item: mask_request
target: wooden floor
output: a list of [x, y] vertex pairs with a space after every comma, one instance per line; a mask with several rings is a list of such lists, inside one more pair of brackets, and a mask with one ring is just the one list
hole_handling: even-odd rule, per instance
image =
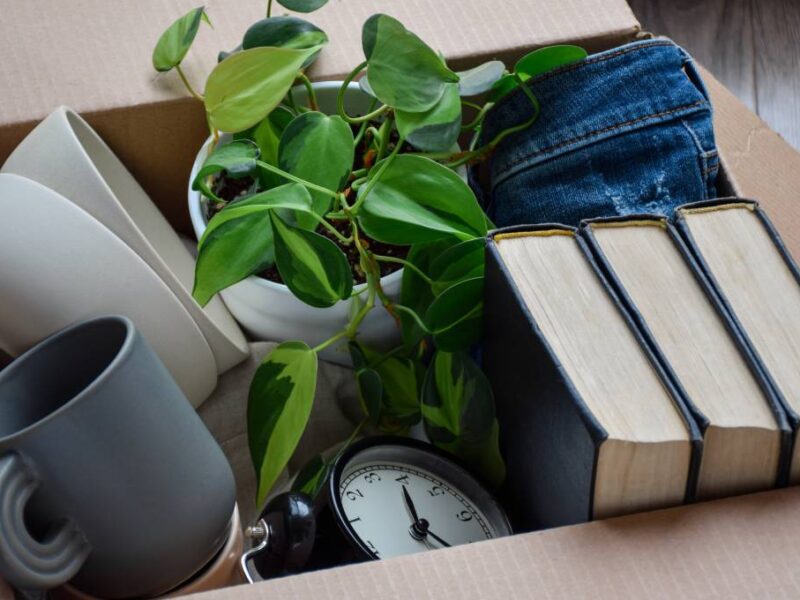
[[752, 109], [796, 148], [800, 149], [800, 0], [628, 0], [644, 30], [669, 36], [685, 48]]

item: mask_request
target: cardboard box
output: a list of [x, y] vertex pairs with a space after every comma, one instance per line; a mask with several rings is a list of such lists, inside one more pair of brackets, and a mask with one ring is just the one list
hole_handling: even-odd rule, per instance
[[[557, 597], [800, 596], [796, 565], [800, 534], [800, 489], [791, 489], [529, 534], [391, 560], [356, 565], [204, 594], [203, 600], [298, 598], [466, 598], [540, 596]], [[184, 92], [175, 74], [157, 75], [150, 65], [151, 48], [167, 24], [197, 4], [189, 0], [72, 0], [30, 0], [6, 4], [0, 26], [0, 46], [5, 52], [0, 67], [0, 163], [33, 126], [59, 104], [67, 104], [84, 115], [124, 161], [178, 230], [189, 232], [185, 193], [191, 163], [206, 133], [201, 106]], [[630, 41], [640, 33], [638, 23], [623, 0], [565, 0], [561, 2], [522, 0], [467, 0], [436, 2], [421, 0], [330, 0], [328, 6], [309, 18], [327, 31], [332, 41], [312, 74], [317, 79], [336, 79], [348, 71], [360, 58], [360, 24], [371, 12], [391, 13], [444, 53], [456, 68], [467, 67], [497, 56], [509, 63], [534, 47], [571, 40], [594, 52]], [[794, 197], [800, 186], [800, 156], [712, 77], [705, 73], [714, 106], [717, 139], [731, 186], [743, 195], [760, 200], [796, 257], [800, 259], [800, 210]], [[215, 0], [208, 8], [216, 29], [203, 28], [184, 65], [191, 81], [201, 82], [214, 65], [217, 50], [235, 47], [245, 28], [263, 14], [266, 0]]]

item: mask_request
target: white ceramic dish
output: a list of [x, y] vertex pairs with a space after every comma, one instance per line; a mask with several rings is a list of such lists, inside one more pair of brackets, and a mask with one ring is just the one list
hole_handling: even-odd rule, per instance
[[[342, 301], [331, 307], [322, 309], [309, 306], [297, 299], [286, 286], [253, 276], [221, 292], [222, 297], [233, 315], [254, 339], [272, 341], [301, 340], [313, 347], [337, 333], [348, 324], [353, 300]], [[382, 307], [377, 306], [365, 318], [359, 330], [359, 339], [372, 347], [385, 350], [397, 345], [401, 339], [395, 321]], [[191, 183], [207, 157], [210, 144], [209, 139], [199, 152], [190, 176], [188, 195], [190, 216], [196, 236], [200, 239], [207, 226], [203, 202], [200, 193], [191, 189]], [[336, 98], [341, 82], [314, 83], [320, 110], [332, 113], [336, 111]], [[349, 85], [345, 101], [349, 114], [363, 114], [369, 110], [372, 99], [361, 91], [357, 83]], [[383, 289], [391, 299], [398, 301], [401, 287], [402, 271], [397, 271], [381, 279]], [[341, 364], [349, 365], [350, 361], [345, 342], [327, 349], [321, 353], [323, 358]], [[306, 97], [304, 88], [296, 88], [294, 92], [296, 100], [303, 103]], [[356, 291], [364, 286], [355, 286]]]
[[131, 318], [157, 353], [193, 405], [198, 406], [211, 394], [217, 382], [216, 363], [208, 343], [193, 318], [156, 273], [127, 245], [97, 220], [71, 201], [38, 183], [16, 175], [0, 173], [0, 348], [12, 356], [17, 356], [47, 336], [77, 321], [105, 314], [122, 314]]
[[191, 297], [194, 273], [194, 260], [169, 224], [129, 172], [92, 128], [76, 112], [61, 106], [35, 128], [12, 153], [2, 168], [2, 172], [13, 173], [38, 182], [72, 201], [103, 224], [136, 252], [160, 277], [197, 323], [214, 354], [217, 372], [221, 373], [245, 359], [249, 351], [243, 334], [220, 299], [216, 298], [202, 309]]

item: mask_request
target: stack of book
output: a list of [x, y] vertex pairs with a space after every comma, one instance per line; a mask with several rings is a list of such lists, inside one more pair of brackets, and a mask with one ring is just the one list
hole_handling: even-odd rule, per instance
[[585, 221], [579, 229], [546, 224], [493, 231], [488, 242], [485, 305], [485, 368], [494, 386], [508, 471], [507, 496], [519, 525], [529, 528], [550, 527], [770, 488], [800, 481], [800, 463], [794, 442], [800, 419], [800, 273], [765, 214], [751, 201], [724, 199], [680, 207], [672, 220], [650, 215]]

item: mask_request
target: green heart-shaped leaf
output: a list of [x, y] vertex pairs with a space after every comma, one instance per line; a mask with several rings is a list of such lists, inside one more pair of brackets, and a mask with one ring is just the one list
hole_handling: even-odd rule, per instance
[[483, 300], [482, 298], [484, 281], [483, 277], [477, 277], [459, 282], [445, 290], [433, 302], [425, 315], [425, 322], [432, 334], [436, 346], [441, 350], [451, 352], [466, 350], [480, 339], [481, 333]]
[[[262, 161], [274, 166], [278, 166], [278, 157], [280, 138], [287, 126], [296, 116], [283, 106], [278, 106], [251, 131], [250, 138], [258, 145], [261, 155], [260, 157]], [[266, 169], [259, 167], [257, 169], [259, 181], [262, 189], [269, 189], [285, 183], [285, 179]]]
[[[408, 268], [403, 270], [401, 289], [400, 303], [414, 311], [419, 315], [425, 315], [431, 303], [435, 298], [431, 285], [418, 274], [416, 270]], [[447, 238], [430, 243], [413, 245], [405, 259], [424, 273], [428, 274], [432, 263], [438, 256], [458, 242], [453, 238]], [[425, 333], [413, 317], [404, 312], [400, 312], [402, 341], [407, 346], [414, 346], [424, 338]]]
[[[284, 130], [280, 142], [278, 167], [300, 178], [328, 189], [338, 191], [344, 186], [352, 169], [354, 158], [354, 138], [351, 127], [338, 116], [328, 116], [318, 112], [306, 112], [295, 118]], [[320, 217], [329, 210], [332, 201], [331, 197], [318, 191], [312, 191], [313, 209]], [[318, 223], [313, 217], [301, 216], [298, 220], [298, 225], [306, 229], [315, 229]]]
[[235, 140], [226, 144], [218, 145], [206, 159], [192, 183], [192, 189], [201, 191], [206, 197], [216, 198], [207, 184], [207, 180], [210, 176], [224, 171], [232, 178], [236, 179], [250, 175], [254, 173], [259, 155], [259, 147], [249, 140]]
[[371, 425], [376, 426], [380, 423], [383, 400], [383, 388], [380, 376], [374, 369], [368, 368], [363, 368], [356, 371], [356, 380], [362, 409], [367, 415]]
[[210, 125], [223, 131], [234, 132], [242, 131], [258, 123], [276, 107], [288, 92], [304, 62], [321, 48], [315, 47], [306, 49], [260, 47], [236, 52], [218, 64], [208, 77], [205, 93], [205, 106]]
[[458, 82], [458, 76], [448, 68], [440, 57], [418, 37], [409, 31], [398, 20], [383, 14], [377, 14], [367, 19], [362, 30], [362, 46], [368, 62], [369, 84], [379, 100], [393, 108], [413, 112], [427, 111], [437, 103], [445, 91], [445, 84]]
[[515, 74], [506, 74], [497, 81], [492, 87], [488, 96], [488, 100], [495, 103], [514, 90], [520, 85], [520, 81]]
[[464, 280], [479, 277], [483, 277], [485, 260], [484, 256], [485, 241], [482, 237], [462, 242], [443, 251], [433, 260], [430, 266], [429, 274], [433, 282], [432, 290], [435, 295], [439, 295], [454, 284]]
[[523, 82], [531, 78], [556, 68], [582, 60], [588, 56], [587, 52], [581, 47], [569, 45], [555, 45], [536, 50], [526, 55], [517, 62], [514, 69]]
[[[454, 236], [463, 240], [485, 236], [487, 230], [485, 217], [470, 187], [453, 171], [427, 158], [404, 154], [400, 154], [384, 169], [360, 209], [358, 220], [365, 232], [376, 240], [391, 244], [404, 245], [433, 241], [446, 237]], [[369, 174], [372, 179], [381, 169], [373, 168]], [[365, 184], [359, 190], [360, 195], [370, 186]]]
[[375, 94], [369, 82], [367, 75], [363, 75], [358, 81], [360, 89], [365, 93], [371, 97], [375, 98]]
[[326, 4], [328, 0], [278, 0], [279, 4], [290, 10], [303, 13], [310, 13], [320, 8]]
[[506, 70], [504, 65], [501, 61], [493, 60], [482, 64], [472, 69], [466, 71], [456, 72], [459, 77], [459, 92], [461, 96], [467, 97], [481, 94], [491, 89], [494, 84], [503, 77]]
[[271, 265], [274, 261], [273, 233], [269, 215], [271, 211], [280, 209], [302, 212], [310, 211], [310, 197], [304, 186], [297, 184], [288, 184], [250, 197], [229, 205], [212, 218], [198, 245], [198, 256], [195, 269], [194, 299], [203, 306], [218, 292]]
[[498, 428], [495, 413], [495, 405], [491, 387], [485, 376], [473, 361], [464, 353], [453, 354], [439, 351], [435, 354], [424, 381], [422, 396], [422, 412], [427, 435], [435, 445], [458, 456], [487, 481], [499, 486], [505, 477], [505, 467], [499, 451]]
[[211, 24], [203, 6], [192, 10], [171, 24], [169, 28], [161, 35], [153, 51], [152, 60], [155, 69], [162, 72], [169, 71], [181, 63], [196, 37], [201, 21]]
[[332, 241], [316, 233], [291, 226], [271, 210], [270, 214], [275, 240], [275, 263], [285, 284], [298, 299], [314, 307], [329, 307], [350, 296], [353, 285], [353, 278], [348, 260], [339, 247]]
[[424, 112], [408, 112], [396, 109], [396, 121], [399, 133], [411, 144], [422, 151], [445, 151], [451, 149], [456, 143], [461, 130], [462, 112], [458, 84], [447, 83], [443, 94], [437, 103], [430, 109]]
[[243, 38], [242, 45], [243, 49], [267, 46], [306, 49], [327, 44], [328, 38], [324, 31], [305, 20], [291, 16], [277, 16], [258, 21], [247, 30]]
[[248, 438], [251, 457], [258, 476], [257, 504], [261, 505], [291, 457], [304, 431], [312, 408], [316, 386], [317, 368], [317, 354], [303, 342], [291, 341], [282, 343], [269, 353], [257, 370], [251, 384], [247, 412]]

